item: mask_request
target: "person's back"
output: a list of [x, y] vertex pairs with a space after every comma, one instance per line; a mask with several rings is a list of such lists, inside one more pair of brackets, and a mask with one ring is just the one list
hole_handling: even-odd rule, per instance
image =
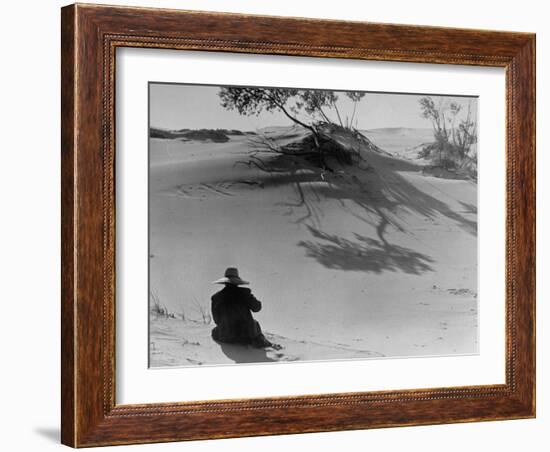
[[251, 313], [260, 311], [261, 307], [261, 302], [254, 297], [249, 289], [227, 284], [223, 289], [212, 296], [212, 313], [213, 319], [217, 326], [215, 335], [215, 339], [224, 342], [250, 343], [251, 341], [258, 333], [256, 325]]
[[212, 296], [212, 316], [216, 326], [212, 331], [212, 338], [219, 342], [249, 344], [259, 347], [273, 346], [262, 333], [259, 323], [253, 318], [252, 313], [260, 311], [262, 307], [261, 302], [255, 298], [250, 289], [238, 287], [249, 282], [240, 279], [237, 268], [228, 268], [223, 278], [213, 282], [217, 284], [224, 284], [224, 288]]

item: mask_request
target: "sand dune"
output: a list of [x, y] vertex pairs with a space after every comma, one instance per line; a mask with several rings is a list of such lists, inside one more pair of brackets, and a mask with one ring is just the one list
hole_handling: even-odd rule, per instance
[[361, 358], [365, 359], [380, 358], [381, 354], [362, 349], [356, 344], [352, 346], [336, 343], [318, 343], [314, 341], [298, 340], [267, 332], [266, 337], [273, 343], [280, 345], [280, 349], [269, 348], [265, 349], [260, 349], [249, 346], [229, 344], [218, 344], [211, 339], [211, 325], [195, 321], [185, 321], [152, 314], [151, 324], [150, 359], [150, 367], [160, 367], [221, 364], [287, 362], [327, 359], [327, 356], [337, 356], [341, 359]]
[[418, 158], [418, 153], [424, 145], [433, 141], [433, 129], [394, 128], [384, 128], [382, 129], [375, 129], [363, 131], [375, 144], [390, 153], [399, 158], [403, 158], [416, 161], [420, 164], [427, 164], [427, 161]]
[[[150, 286], [170, 312], [184, 312], [188, 321], [151, 316], [151, 365], [198, 365], [246, 361], [257, 351], [224, 350], [209, 337], [210, 326], [197, 323], [199, 309], [209, 310], [210, 297], [219, 287], [210, 284], [229, 266], [237, 266], [257, 297], [263, 301], [264, 309], [255, 316], [269, 336], [281, 338], [285, 346], [281, 356], [267, 350], [269, 360], [306, 360], [466, 354], [477, 353], [477, 189], [473, 181], [443, 179], [424, 175], [418, 162], [367, 150], [368, 169], [332, 164], [334, 171], [321, 174], [319, 170], [298, 164], [292, 157], [265, 154], [260, 155], [270, 173], [248, 164], [250, 148], [246, 137], [236, 136], [224, 144], [160, 139], [150, 139]], [[304, 137], [300, 128], [275, 128], [263, 131], [286, 144]], [[400, 135], [400, 146], [414, 145], [421, 134]], [[392, 137], [368, 135], [378, 147]]]

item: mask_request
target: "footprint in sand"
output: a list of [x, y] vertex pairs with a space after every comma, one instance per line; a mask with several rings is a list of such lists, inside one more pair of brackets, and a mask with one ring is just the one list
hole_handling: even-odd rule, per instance
[[197, 365], [201, 365], [204, 363], [200, 361], [195, 359], [190, 358], [186, 358], [187, 361], [192, 364]]
[[[221, 195], [230, 196], [234, 196], [234, 194], [230, 192], [225, 190], [223, 186], [220, 184], [215, 186], [208, 184], [204, 183], [200, 185], [200, 189], [205, 189], [210, 191], [216, 194]], [[222, 188], [219, 187], [221, 186]]]

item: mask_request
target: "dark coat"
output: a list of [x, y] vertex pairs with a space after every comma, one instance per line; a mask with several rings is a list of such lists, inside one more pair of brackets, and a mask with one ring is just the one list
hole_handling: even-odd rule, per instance
[[251, 343], [262, 334], [260, 326], [253, 318], [251, 312], [256, 312], [260, 311], [262, 306], [260, 301], [255, 298], [250, 289], [228, 284], [223, 289], [212, 296], [212, 316], [216, 326], [212, 333], [214, 339], [221, 342], [240, 343], [246, 344]]

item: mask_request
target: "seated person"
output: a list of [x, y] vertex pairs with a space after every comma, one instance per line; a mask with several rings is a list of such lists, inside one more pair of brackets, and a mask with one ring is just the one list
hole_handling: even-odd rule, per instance
[[250, 289], [238, 286], [250, 284], [240, 278], [237, 268], [227, 268], [224, 277], [215, 281], [214, 284], [224, 284], [224, 288], [212, 296], [212, 316], [216, 325], [212, 331], [212, 338], [218, 342], [251, 345], [258, 348], [274, 346], [265, 337], [258, 322], [254, 319], [251, 313], [260, 311], [262, 306], [261, 302], [255, 298]]

